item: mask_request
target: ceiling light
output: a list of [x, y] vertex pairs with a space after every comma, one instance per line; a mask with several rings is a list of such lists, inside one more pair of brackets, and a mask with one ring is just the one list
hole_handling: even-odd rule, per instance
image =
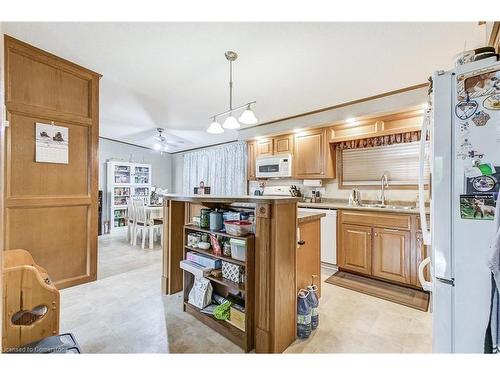
[[163, 151], [167, 152], [169, 148], [167, 145], [164, 145], [163, 147]]
[[160, 143], [155, 143], [153, 146], [154, 149], [158, 151], [161, 150], [161, 146], [162, 147]]
[[296, 133], [300, 133], [304, 130], [301, 128], [296, 128], [298, 129], [294, 129], [293, 132]]
[[216, 120], [215, 117], [212, 122], [208, 128], [207, 127], [207, 132], [213, 134], [219, 134], [224, 132], [224, 130], [221, 126]]
[[228, 129], [236, 129], [240, 128], [240, 125], [234, 116], [231, 115], [227, 117], [222, 126], [223, 128]]
[[256, 117], [254, 113], [250, 108], [250, 103], [238, 119], [239, 122], [246, 125], [253, 125], [258, 123], [258, 119]]
[[355, 118], [347, 118], [346, 121], [348, 124], [356, 124], [356, 122], [357, 122]]
[[428, 108], [428, 103], [423, 103], [422, 105], [421, 103], [421, 107], [424, 111], [425, 110]]
[[233, 107], [232, 95], [233, 91], [232, 64], [238, 57], [237, 53], [233, 51], [228, 51], [224, 53], [227, 60], [229, 63], [229, 109], [225, 111], [212, 116], [213, 121], [207, 129], [207, 132], [214, 134], [218, 134], [223, 132], [223, 130], [215, 120], [215, 118], [223, 115], [229, 114], [222, 126], [224, 129], [236, 129], [240, 128], [240, 124], [233, 115], [233, 112], [246, 108], [240, 116], [239, 120], [242, 124], [249, 125], [253, 125], [259, 123], [253, 111], [249, 107], [256, 102], [255, 101], [249, 102], [243, 105], [237, 107]]

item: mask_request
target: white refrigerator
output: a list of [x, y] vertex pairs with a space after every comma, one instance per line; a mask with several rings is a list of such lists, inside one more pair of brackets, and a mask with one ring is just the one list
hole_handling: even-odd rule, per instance
[[[425, 137], [421, 136], [421, 165], [427, 156], [431, 160], [430, 232], [424, 231], [424, 241], [431, 246], [430, 272], [432, 280], [422, 281], [425, 260], [421, 266], [420, 275], [422, 284], [431, 290], [433, 323], [433, 351], [439, 353], [482, 353], [489, 317], [491, 284], [491, 274], [488, 266], [494, 229], [492, 213], [500, 181], [500, 64], [494, 57], [459, 66], [448, 72], [436, 72], [432, 78], [432, 92], [430, 96], [430, 109], [423, 128], [428, 127], [431, 145], [430, 155], [424, 156]], [[420, 201], [421, 216], [424, 217], [423, 168], [422, 164], [420, 183]], [[421, 224], [425, 231], [427, 226], [424, 219]]]

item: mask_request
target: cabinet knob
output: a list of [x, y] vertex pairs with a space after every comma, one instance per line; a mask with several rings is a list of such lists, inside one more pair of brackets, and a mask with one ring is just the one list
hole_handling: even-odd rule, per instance
[[376, 236], [378, 236], [378, 233], [376, 232], [373, 234]]
[[305, 241], [304, 240], [300, 240], [296, 243], [298, 243], [298, 245], [304, 245], [305, 243]]
[[370, 235], [371, 237], [371, 233], [367, 233], [369, 237]]

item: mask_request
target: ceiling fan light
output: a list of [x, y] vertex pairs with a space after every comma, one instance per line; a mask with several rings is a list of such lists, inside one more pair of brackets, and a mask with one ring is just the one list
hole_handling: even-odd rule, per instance
[[256, 117], [254, 113], [250, 108], [250, 106], [248, 106], [247, 109], [245, 109], [239, 118], [238, 121], [243, 124], [248, 125], [254, 125], [258, 123], [258, 119]]
[[231, 130], [240, 128], [240, 125], [234, 116], [231, 115], [227, 117], [222, 126], [223, 128], [227, 129], [231, 129]]
[[207, 130], [208, 133], [215, 134], [219, 134], [224, 132], [224, 130], [220, 124], [215, 120], [210, 124], [210, 125]]

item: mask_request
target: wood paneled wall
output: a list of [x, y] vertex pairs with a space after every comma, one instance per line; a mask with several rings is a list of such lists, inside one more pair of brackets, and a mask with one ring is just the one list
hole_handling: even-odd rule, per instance
[[[98, 95], [100, 75], [77, 65], [5, 35], [6, 110], [10, 126], [6, 130], [4, 214], [4, 249], [22, 248], [29, 251], [37, 263], [46, 269], [59, 289], [95, 280], [97, 271], [97, 219], [99, 104]], [[35, 122], [52, 123], [69, 128], [69, 164], [35, 163]]]

